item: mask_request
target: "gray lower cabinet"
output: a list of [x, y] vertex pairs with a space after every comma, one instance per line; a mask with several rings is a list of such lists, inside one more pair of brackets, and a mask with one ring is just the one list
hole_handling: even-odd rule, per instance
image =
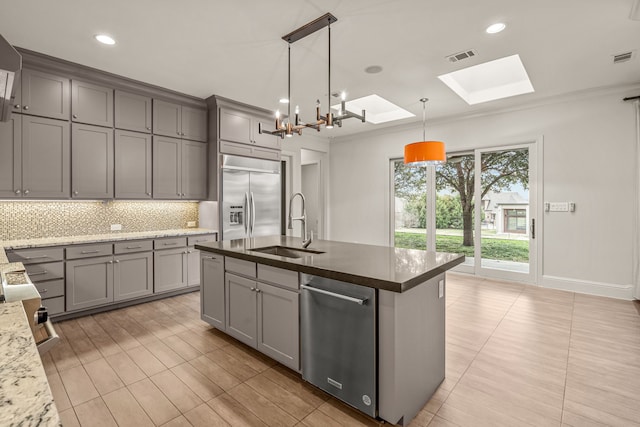
[[192, 247], [187, 247], [187, 260], [188, 268], [187, 266], [188, 273], [187, 282], [187, 286], [196, 286], [200, 285], [200, 251], [195, 249]]
[[22, 115], [22, 163], [21, 168], [22, 186], [21, 193], [24, 197], [37, 198], [68, 198], [70, 189], [70, 150], [69, 123], [64, 121]]
[[154, 293], [163, 292], [183, 288], [187, 286], [188, 275], [187, 248], [177, 248], [175, 249], [168, 249], [155, 251], [154, 256]]
[[202, 253], [200, 257], [201, 261], [201, 286], [200, 290], [201, 306], [201, 318], [218, 329], [222, 330], [226, 330], [225, 321], [225, 283], [224, 260], [223, 256], [207, 253]]
[[258, 319], [257, 314], [256, 281], [227, 273], [226, 272], [225, 277], [226, 318], [226, 332], [230, 335], [242, 342], [255, 348], [257, 345], [257, 323]]
[[117, 255], [114, 258], [114, 276], [113, 287], [114, 301], [119, 301], [153, 294], [153, 252], [145, 252], [140, 253]]
[[73, 124], [72, 129], [72, 197], [97, 199], [113, 198], [114, 193], [113, 189], [114, 155], [113, 129], [79, 124]]
[[75, 260], [66, 262], [66, 307], [67, 311], [71, 311], [88, 308], [101, 305], [108, 304], [114, 301], [113, 288], [114, 260], [112, 256], [99, 257]]
[[181, 181], [181, 197], [185, 199], [205, 199], [207, 195], [207, 144], [198, 142], [182, 141], [182, 163], [181, 170], [182, 174]]
[[151, 135], [135, 132], [120, 130], [116, 130], [115, 133], [115, 198], [122, 199], [150, 199], [152, 195], [152, 144]]
[[105, 87], [82, 81], [72, 80], [72, 121], [75, 122], [109, 127], [113, 127], [113, 88]]
[[35, 70], [23, 69], [21, 73], [21, 93], [19, 98], [17, 98], [14, 111], [19, 111], [26, 114], [46, 117], [65, 120], [69, 120], [69, 109], [70, 79], [53, 74]]
[[152, 115], [152, 98], [123, 91], [115, 90], [115, 128], [120, 129], [146, 133], [151, 133]]
[[17, 198], [22, 196], [22, 176], [21, 178], [22, 163], [21, 146], [22, 142], [21, 131], [21, 121], [22, 117], [19, 115], [13, 115], [8, 122], [0, 123], [0, 198]]

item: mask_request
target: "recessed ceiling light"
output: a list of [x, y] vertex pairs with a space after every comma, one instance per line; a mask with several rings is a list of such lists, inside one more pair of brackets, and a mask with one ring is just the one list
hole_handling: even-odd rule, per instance
[[486, 32], [490, 34], [493, 34], [498, 33], [502, 31], [506, 28], [506, 25], [503, 23], [495, 23], [486, 28]]
[[[375, 94], [348, 101], [345, 106], [347, 110], [356, 112], [357, 111], [366, 110], [366, 121], [373, 124], [382, 123], [416, 116], [408, 111]], [[330, 107], [335, 110], [340, 110], [340, 104], [336, 105]]]
[[534, 92], [532, 84], [519, 56], [517, 54], [462, 69], [451, 73], [438, 76], [438, 78], [470, 105], [491, 101], [517, 95]]
[[290, 103], [288, 102], [290, 101], [286, 98], [281, 98], [279, 101], [279, 103], [286, 104]]
[[116, 41], [111, 37], [107, 35], [103, 34], [99, 34], [94, 36], [96, 40], [100, 42], [101, 43], [108, 45], [112, 45], [116, 44]]
[[371, 74], [375, 74], [380, 73], [383, 69], [381, 66], [377, 65], [373, 65], [371, 66], [367, 66], [369, 67], [365, 68], [365, 72]]

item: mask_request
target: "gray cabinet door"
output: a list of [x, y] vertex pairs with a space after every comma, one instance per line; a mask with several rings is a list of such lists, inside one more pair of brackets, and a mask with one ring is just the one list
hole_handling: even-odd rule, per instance
[[153, 252], [144, 252], [134, 254], [118, 255], [114, 257], [114, 280], [113, 284], [114, 292], [114, 301], [118, 301], [128, 299], [149, 295], [153, 293]]
[[271, 121], [257, 118], [256, 117], [252, 123], [253, 129], [253, 139], [256, 145], [268, 148], [275, 149], [281, 149], [281, 138], [273, 135], [267, 134], [261, 134], [259, 131], [259, 125], [261, 124], [263, 129], [268, 130], [275, 130], [275, 117], [273, 121]]
[[70, 189], [70, 149], [69, 122], [38, 117], [22, 116], [22, 177], [23, 197], [38, 198], [68, 198]]
[[150, 199], [152, 195], [152, 142], [151, 135], [119, 130], [115, 130], [115, 197], [119, 199]]
[[71, 261], [66, 261], [66, 305], [67, 311], [71, 311], [106, 304], [113, 302], [113, 257], [109, 256]]
[[153, 133], [159, 135], [169, 136], [178, 138], [182, 136], [181, 109], [180, 105], [154, 99], [153, 102]]
[[252, 144], [252, 117], [246, 113], [224, 108], [220, 108], [219, 113], [219, 138], [226, 141], [242, 143], [248, 144]]
[[257, 349], [267, 355], [285, 365], [297, 371], [300, 367], [299, 350], [299, 293], [258, 282], [258, 324]]
[[82, 123], [109, 127], [113, 127], [113, 94], [114, 90], [111, 88], [97, 85], [81, 81], [72, 80], [72, 121]]
[[225, 330], [225, 278], [223, 257], [219, 255], [214, 255], [207, 253], [203, 253], [201, 257], [201, 289], [200, 293], [201, 301], [201, 318], [213, 326], [221, 330]]
[[182, 106], [181, 109], [181, 136], [186, 139], [204, 142], [207, 142], [207, 111], [205, 110]]
[[192, 246], [187, 249], [187, 268], [188, 272], [187, 279], [187, 286], [200, 286], [200, 251], [193, 248]]
[[21, 197], [22, 193], [22, 186], [21, 173], [22, 167], [21, 144], [21, 115], [12, 115], [9, 121], [4, 123], [0, 123], [0, 198], [14, 198]]
[[127, 92], [115, 90], [115, 128], [146, 133], [151, 133], [152, 113], [152, 102], [151, 98]]
[[22, 113], [58, 119], [69, 120], [69, 115], [70, 87], [70, 83], [68, 78], [63, 77], [48, 73], [32, 70], [23, 69], [21, 75], [21, 89]]
[[255, 348], [257, 344], [257, 303], [256, 282], [245, 278], [226, 273], [225, 278], [226, 320], [226, 332], [240, 341]]
[[182, 189], [181, 185], [182, 177], [182, 162], [181, 158], [182, 152], [182, 140], [165, 137], [153, 136], [153, 198], [158, 199], [180, 199], [182, 196]]
[[186, 248], [176, 248], [178, 249], [160, 250], [154, 253], [154, 293], [183, 288], [187, 286], [188, 265], [187, 262], [187, 252]]
[[187, 199], [205, 199], [207, 196], [207, 144], [197, 142], [193, 142], [184, 140], [182, 143], [182, 172], [181, 189], [182, 198]]
[[72, 127], [72, 198], [85, 198], [97, 199], [113, 198], [113, 175], [114, 171], [113, 129], [74, 123]]

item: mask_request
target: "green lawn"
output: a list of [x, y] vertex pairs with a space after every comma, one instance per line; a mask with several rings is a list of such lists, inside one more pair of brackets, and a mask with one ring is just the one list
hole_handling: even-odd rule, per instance
[[[515, 240], [491, 238], [484, 241], [482, 247], [482, 257], [486, 259], [503, 260], [522, 262], [528, 262], [529, 258], [529, 242], [522, 240]], [[458, 236], [436, 235], [436, 245], [437, 251], [442, 252], [460, 253], [466, 256], [474, 256], [474, 247], [462, 246], [462, 236]], [[395, 232], [395, 243], [396, 247], [419, 249], [425, 250], [426, 246], [426, 239], [424, 234], [420, 233], [400, 232]]]

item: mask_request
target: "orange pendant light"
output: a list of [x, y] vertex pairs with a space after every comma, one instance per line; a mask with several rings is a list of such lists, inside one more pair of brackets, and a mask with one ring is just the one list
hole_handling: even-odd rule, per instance
[[426, 141], [426, 106], [427, 98], [421, 98], [420, 100], [423, 104], [423, 139], [422, 141], [409, 144], [404, 147], [404, 163], [406, 164], [415, 163], [429, 165], [434, 165], [441, 164], [446, 162], [446, 157], [445, 144], [440, 141]]

